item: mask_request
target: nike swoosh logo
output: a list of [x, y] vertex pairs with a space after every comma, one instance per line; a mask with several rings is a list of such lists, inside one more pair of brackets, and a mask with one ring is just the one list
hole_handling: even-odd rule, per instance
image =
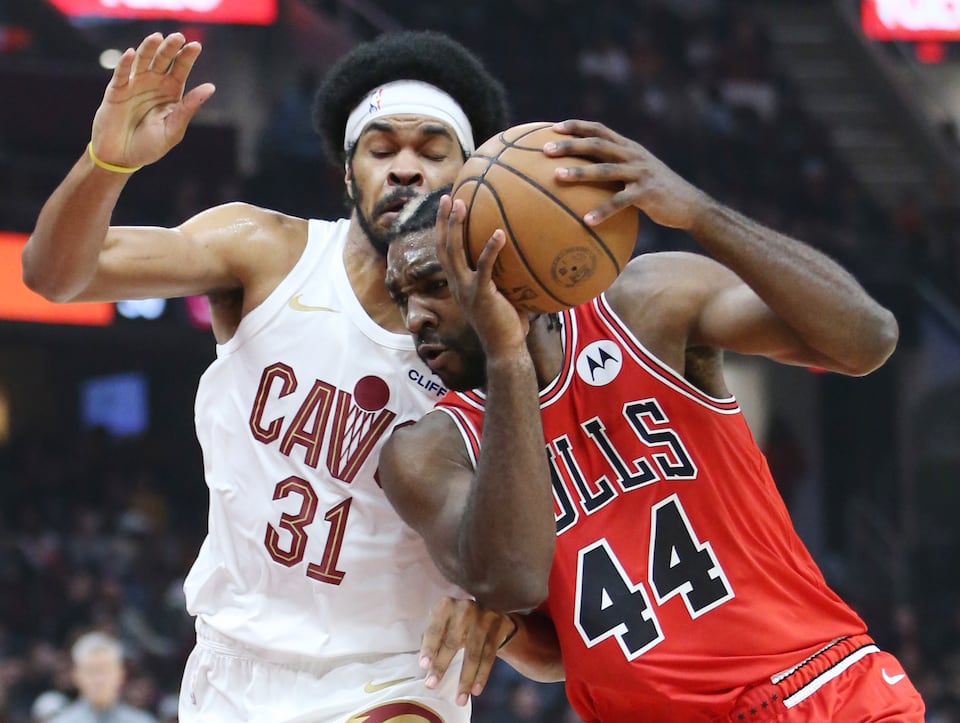
[[375, 693], [386, 688], [394, 686], [415, 679], [415, 676], [411, 676], [403, 678], [377, 683], [369, 682], [364, 685], [364, 692], [370, 694]]
[[898, 683], [906, 677], [905, 673], [898, 674], [894, 675], [889, 675], [884, 668], [881, 671], [883, 678], [886, 683], [890, 685], [894, 685]]
[[324, 306], [317, 306], [305, 304], [300, 301], [302, 294], [297, 294], [288, 301], [288, 307], [296, 311], [309, 312], [326, 312], [339, 313], [339, 310]]

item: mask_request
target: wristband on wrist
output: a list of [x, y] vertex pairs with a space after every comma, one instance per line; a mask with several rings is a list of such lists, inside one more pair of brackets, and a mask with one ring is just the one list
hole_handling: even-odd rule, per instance
[[515, 637], [519, 630], [519, 625], [512, 615], [508, 615], [508, 617], [515, 627], [513, 629], [500, 644], [497, 650], [501, 650]]
[[143, 166], [137, 166], [133, 167], [117, 165], [106, 162], [98, 158], [94, 152], [91, 139], [87, 147], [88, 153], [93, 163], [100, 168], [112, 172], [124, 174], [131, 174], [139, 170]]

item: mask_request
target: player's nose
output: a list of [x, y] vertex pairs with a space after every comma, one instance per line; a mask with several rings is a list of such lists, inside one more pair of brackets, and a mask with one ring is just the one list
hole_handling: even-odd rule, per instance
[[412, 334], [417, 335], [427, 327], [431, 325], [436, 326], [436, 316], [426, 303], [415, 295], [411, 295], [408, 299], [405, 320], [406, 327]]
[[420, 160], [417, 154], [409, 150], [402, 150], [394, 156], [393, 162], [388, 173], [388, 184], [393, 186], [421, 188], [425, 182], [425, 178]]

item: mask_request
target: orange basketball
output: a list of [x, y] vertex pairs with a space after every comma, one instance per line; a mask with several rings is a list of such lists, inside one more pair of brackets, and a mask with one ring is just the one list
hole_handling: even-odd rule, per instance
[[486, 242], [497, 228], [504, 229], [507, 239], [495, 265], [493, 278], [499, 289], [519, 309], [532, 312], [556, 312], [595, 298], [610, 286], [630, 259], [637, 240], [639, 213], [632, 208], [619, 212], [596, 227], [586, 225], [583, 215], [606, 201], [623, 186], [618, 183], [558, 183], [554, 177], [556, 167], [591, 164], [590, 160], [574, 157], [550, 158], [541, 151], [545, 142], [568, 137], [551, 130], [552, 123], [538, 122], [511, 127], [483, 143], [463, 166], [454, 184], [453, 197], [466, 203], [465, 243], [473, 266]]

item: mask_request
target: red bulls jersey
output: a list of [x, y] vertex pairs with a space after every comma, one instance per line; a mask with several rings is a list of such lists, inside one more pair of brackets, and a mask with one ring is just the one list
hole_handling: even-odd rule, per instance
[[[718, 399], [704, 394], [648, 352], [601, 298], [563, 314], [564, 363], [560, 375], [541, 392], [541, 409], [555, 500], [557, 544], [550, 580], [550, 596], [542, 608], [555, 622], [565, 662], [568, 696], [584, 720], [701, 722], [726, 713], [744, 687], [787, 671], [834, 639], [866, 632], [866, 625], [829, 587], [795, 531], [765, 461], [734, 398]], [[483, 395], [448, 393], [439, 406], [455, 420], [476, 462], [482, 433]]]

